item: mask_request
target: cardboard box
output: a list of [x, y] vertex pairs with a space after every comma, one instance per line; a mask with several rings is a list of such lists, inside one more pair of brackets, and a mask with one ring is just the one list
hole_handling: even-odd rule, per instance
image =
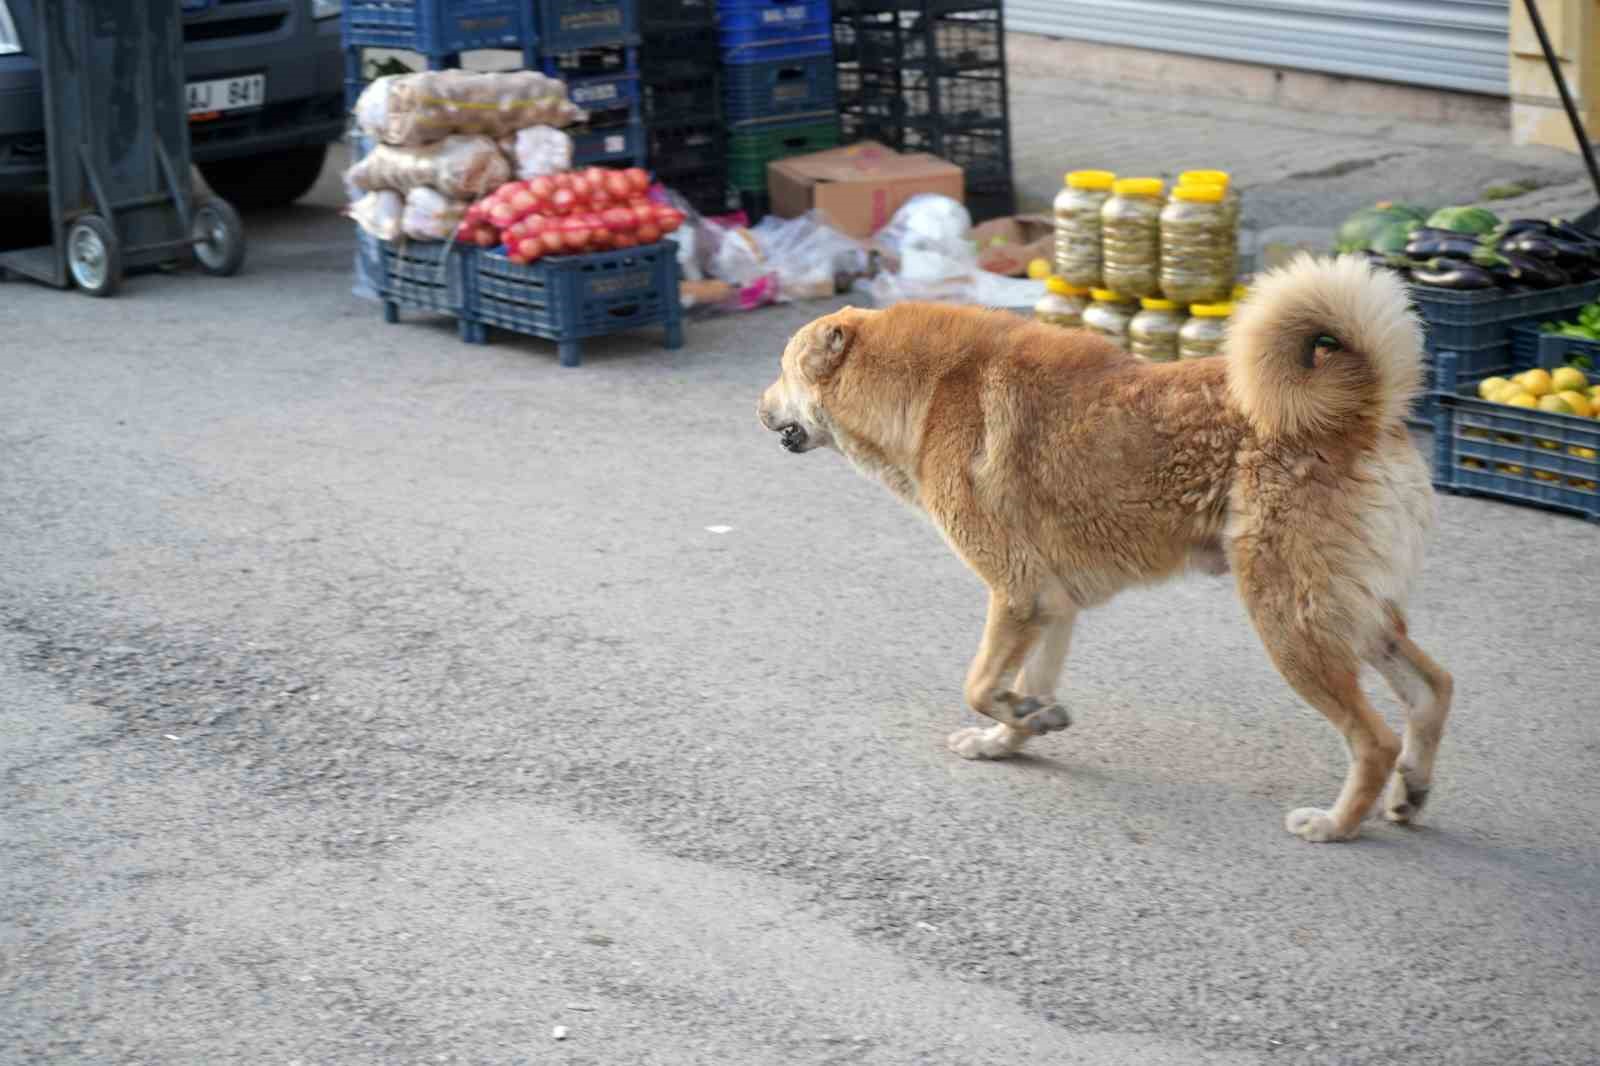
[[864, 141], [850, 146], [769, 162], [767, 172], [771, 212], [782, 217], [796, 217], [815, 207], [824, 212], [835, 229], [864, 240], [885, 225], [906, 200], [919, 193], [937, 193], [961, 201], [965, 193], [961, 168], [927, 153], [900, 154], [876, 142]]
[[985, 270], [1007, 276], [1025, 275], [1029, 261], [1036, 259], [1052, 260], [1054, 251], [1054, 221], [1050, 215], [1020, 215], [992, 220], [974, 226], [971, 235], [978, 248], [979, 264]]

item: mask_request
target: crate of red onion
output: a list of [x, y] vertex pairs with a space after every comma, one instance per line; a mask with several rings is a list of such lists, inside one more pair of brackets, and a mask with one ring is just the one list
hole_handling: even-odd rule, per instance
[[648, 199], [649, 175], [641, 169], [591, 168], [509, 183], [470, 207], [456, 237], [480, 246], [469, 287], [467, 314], [474, 322], [556, 341], [563, 366], [579, 365], [581, 340], [644, 326], [663, 326], [668, 349], [682, 345], [676, 245], [661, 239], [684, 222], [682, 213]]

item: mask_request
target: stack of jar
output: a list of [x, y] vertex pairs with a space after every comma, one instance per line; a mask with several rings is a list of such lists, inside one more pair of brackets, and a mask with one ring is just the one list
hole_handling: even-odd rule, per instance
[[1242, 296], [1235, 284], [1240, 199], [1226, 171], [1200, 170], [1182, 172], [1169, 197], [1160, 178], [1120, 178], [1105, 170], [1069, 171], [1055, 202], [1055, 271], [1035, 316], [1052, 324], [1086, 328], [1152, 362], [1217, 355], [1234, 301]]

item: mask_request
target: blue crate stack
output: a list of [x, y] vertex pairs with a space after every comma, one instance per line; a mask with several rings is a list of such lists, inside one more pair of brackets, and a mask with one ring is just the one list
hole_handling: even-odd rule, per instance
[[834, 32], [842, 118], [846, 141], [872, 139], [901, 151], [920, 151], [939, 156], [963, 168], [966, 203], [975, 221], [1012, 214], [1015, 206], [1010, 137], [1004, 19], [1001, 0], [839, 0], [834, 10]]
[[715, 0], [648, 0], [641, 11], [643, 106], [649, 164], [658, 180], [680, 194], [702, 215], [721, 215], [730, 209], [725, 130], [722, 108], [722, 62], [717, 40]]
[[352, 106], [368, 80], [363, 65], [364, 50], [370, 47], [419, 53], [430, 70], [459, 68], [461, 52], [486, 49], [521, 51], [528, 69], [537, 69], [537, 32], [528, 0], [345, 0], [341, 15], [341, 34], [344, 53], [347, 104]]
[[766, 213], [766, 165], [776, 159], [820, 150], [838, 145], [839, 115], [830, 0], [718, 0], [717, 22], [723, 67], [723, 101], [729, 136], [729, 176], [750, 214], [757, 216]]
[[574, 140], [574, 165], [645, 166], [647, 154], [641, 111], [642, 89], [639, 67], [639, 6], [652, 0], [532, 0], [540, 61], [536, 69], [567, 82], [570, 98], [590, 115], [586, 123], [568, 130]]

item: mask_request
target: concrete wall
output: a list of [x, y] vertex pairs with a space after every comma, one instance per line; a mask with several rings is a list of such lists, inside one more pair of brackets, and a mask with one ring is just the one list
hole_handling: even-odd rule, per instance
[[[1577, 144], [1523, 3], [1513, 3], [1510, 39], [1511, 128], [1513, 143], [1546, 145], [1576, 151]], [[1540, 0], [1539, 8], [1566, 81], [1591, 141], [1600, 133], [1600, 0]]]

